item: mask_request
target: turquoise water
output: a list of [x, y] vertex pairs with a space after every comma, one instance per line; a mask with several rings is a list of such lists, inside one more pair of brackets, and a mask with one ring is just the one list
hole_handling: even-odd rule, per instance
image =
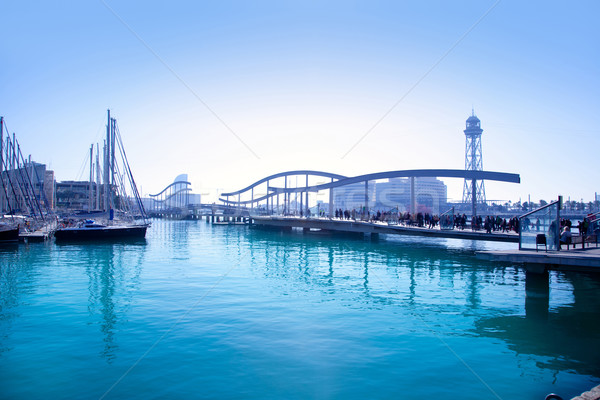
[[259, 231], [237, 226], [210, 226], [201, 221], [155, 221], [145, 241], [121, 244], [58, 245], [51, 243], [0, 248], [0, 398], [13, 399], [215, 398], [220, 399], [541, 399], [552, 391], [569, 398], [600, 384], [600, 278], [588, 275], [551, 272], [548, 278], [526, 275], [521, 268], [475, 260], [474, 250], [512, 245], [395, 237], [376, 242], [335, 237]]

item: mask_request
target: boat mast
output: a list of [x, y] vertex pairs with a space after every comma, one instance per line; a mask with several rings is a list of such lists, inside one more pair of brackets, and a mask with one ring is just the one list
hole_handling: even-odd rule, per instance
[[6, 190], [4, 184], [4, 170], [3, 163], [4, 157], [3, 153], [4, 131], [4, 120], [2, 116], [0, 116], [0, 179], [2, 180], [3, 192], [0, 192], [0, 212], [3, 213], [4, 211], [4, 190]]
[[96, 210], [100, 210], [100, 190], [99, 185], [101, 181], [100, 169], [99, 156], [99, 145], [97, 142], [96, 147], [96, 181], [95, 185], [96, 193], [96, 203], [95, 208]]
[[110, 110], [107, 110], [108, 117], [107, 120], [107, 129], [105, 145], [104, 158], [104, 210], [107, 214], [107, 217], [110, 212], [110, 197], [109, 193], [110, 189], [110, 163], [109, 159], [110, 149], [110, 137], [111, 125]]
[[93, 208], [93, 143], [90, 148], [90, 174], [89, 185], [88, 208], [88, 212], [91, 212]]
[[[16, 139], [14, 131], [12, 135], [12, 141], [9, 133], [9, 148], [11, 152], [10, 155], [10, 173], [11, 185], [14, 182], [19, 182], [16, 180], [15, 163], [15, 145]], [[22, 208], [22, 199], [15, 193], [14, 203], [16, 208]], [[17, 185], [17, 190], [21, 188]]]
[[110, 123], [111, 127], [110, 132], [110, 154], [109, 152], [110, 160], [110, 175], [109, 196], [110, 200], [111, 210], [110, 220], [113, 220], [114, 216], [115, 208], [115, 201], [114, 194], [112, 190], [115, 186], [115, 139], [116, 121], [114, 118], [110, 118]]
[[[115, 187], [115, 141], [116, 121], [113, 117], [110, 120], [111, 124], [110, 141], [111, 139], [110, 146], [110, 155], [111, 159], [110, 168], [111, 183], [111, 187]], [[115, 200], [112, 197], [112, 191], [111, 194], [111, 202]]]

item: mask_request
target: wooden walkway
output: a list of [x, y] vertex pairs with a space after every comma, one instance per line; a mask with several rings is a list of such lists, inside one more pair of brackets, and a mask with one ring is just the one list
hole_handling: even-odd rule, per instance
[[282, 229], [298, 228], [336, 232], [359, 233], [374, 235], [387, 234], [462, 239], [518, 243], [519, 236], [515, 233], [493, 233], [489, 234], [484, 231], [473, 231], [469, 229], [461, 230], [456, 229], [450, 230], [445, 230], [438, 227], [431, 229], [420, 227], [389, 224], [384, 222], [372, 222], [323, 218], [308, 218], [276, 216], [256, 216], [251, 218], [254, 226]]

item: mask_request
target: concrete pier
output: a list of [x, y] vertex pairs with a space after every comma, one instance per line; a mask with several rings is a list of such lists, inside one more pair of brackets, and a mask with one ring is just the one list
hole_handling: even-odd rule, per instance
[[569, 270], [589, 272], [600, 272], [600, 248], [586, 248], [585, 250], [575, 249], [556, 251], [541, 251], [537, 252], [532, 250], [483, 251], [477, 253], [477, 258], [493, 261], [507, 262], [511, 263], [524, 264], [528, 271], [542, 273], [549, 269]]
[[493, 233], [489, 234], [484, 231], [460, 230], [456, 229], [450, 230], [445, 230], [438, 227], [431, 229], [424, 227], [397, 225], [381, 222], [373, 222], [337, 219], [321, 218], [284, 217], [280, 216], [258, 216], [252, 218], [254, 226], [267, 227], [278, 229], [304, 228], [313, 229], [318, 229], [337, 232], [369, 234], [371, 238], [376, 239], [379, 234], [388, 234], [462, 239], [507, 242], [518, 243], [519, 236], [515, 233]]

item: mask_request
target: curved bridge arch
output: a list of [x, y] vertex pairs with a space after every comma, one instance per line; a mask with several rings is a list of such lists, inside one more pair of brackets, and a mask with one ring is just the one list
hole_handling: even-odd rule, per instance
[[473, 171], [461, 170], [439, 169], [421, 169], [417, 170], [403, 170], [372, 173], [343, 179], [333, 182], [306, 187], [292, 188], [278, 188], [272, 187], [271, 190], [275, 190], [281, 193], [299, 192], [307, 190], [307, 188], [311, 191], [317, 191], [344, 186], [352, 184], [375, 180], [395, 178], [430, 177], [435, 177], [458, 178], [472, 180], [488, 180], [513, 183], [520, 183], [520, 176], [517, 174], [488, 171]]
[[[365, 186], [365, 199], [368, 204], [368, 196], [367, 189], [369, 181], [385, 179], [398, 178], [439, 177], [473, 180], [487, 180], [514, 183], [520, 183], [520, 174], [489, 171], [482, 171], [447, 169], [418, 169], [414, 170], [401, 170], [373, 173], [350, 177], [318, 171], [303, 170], [278, 173], [262, 179], [240, 190], [221, 194], [227, 198], [218, 199], [228, 205], [243, 206], [266, 200], [268, 209], [268, 200], [280, 194], [284, 194], [288, 198], [291, 193], [306, 193], [306, 206], [308, 202], [308, 193], [331, 189], [364, 182]], [[332, 182], [314, 185], [308, 185], [293, 187], [267, 187], [267, 194], [257, 199], [252, 196], [251, 200], [241, 200], [240, 195], [265, 182], [281, 177], [293, 175], [312, 175], [332, 178]], [[330, 190], [330, 214], [332, 211], [332, 190]], [[231, 195], [238, 195], [238, 200], [228, 200]], [[302, 195], [300, 198], [302, 203]]]
[[285, 177], [299, 175], [304, 175], [324, 177], [328, 178], [337, 179], [345, 179], [348, 177], [341, 175], [322, 171], [306, 170], [296, 170], [292, 171], [288, 171], [275, 174], [263, 178], [244, 188], [234, 192], [222, 193], [221, 196], [231, 196], [240, 194], [248, 191], [261, 184], [281, 177]]
[[158, 197], [168, 190], [169, 189], [176, 185], [182, 185], [191, 186], [191, 183], [187, 181], [178, 181], [172, 183], [166, 187], [162, 191], [157, 194], [151, 194], [148, 196], [153, 197]]
[[156, 194], [150, 194], [149, 197], [152, 201], [151, 211], [159, 213], [166, 211], [178, 210], [186, 208], [189, 203], [189, 195], [192, 191], [190, 182], [186, 180], [187, 176], [184, 174], [177, 177], [175, 181], [164, 188], [163, 190]]
[[[162, 199], [151, 198], [156, 202], [159, 203], [165, 203], [169, 201], [178, 195], [191, 193], [192, 189], [188, 187], [181, 189], [171, 192]], [[148, 195], [151, 196], [159, 196], [157, 195]], [[162, 194], [164, 191], [160, 193]]]

